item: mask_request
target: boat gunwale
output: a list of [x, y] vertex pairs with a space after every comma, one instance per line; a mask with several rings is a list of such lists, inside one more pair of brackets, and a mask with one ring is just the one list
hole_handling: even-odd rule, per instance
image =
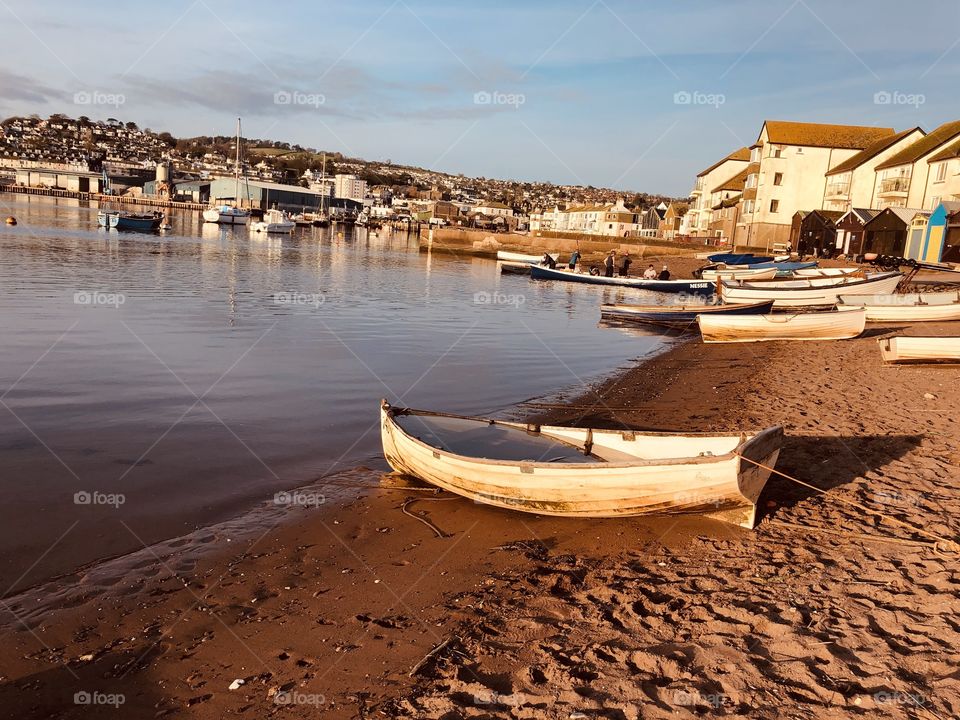
[[[782, 279], [769, 281], [757, 280], [757, 287], [752, 286], [750, 281], [722, 280], [724, 290], [747, 290], [768, 291], [772, 290], [781, 291], [792, 291], [829, 290], [852, 287], [866, 283], [877, 282], [887, 280], [895, 276], [903, 277], [904, 273], [897, 271], [883, 273], [871, 278], [858, 278], [850, 282], [840, 280], [834, 284], [826, 285], [809, 285], [800, 287], [794, 286], [778, 286], [770, 285], [763, 287], [765, 283], [799, 282], [823, 279], [833, 279], [829, 277]], [[845, 278], [850, 276], [841, 276]]]
[[[744, 449], [757, 440], [764, 439], [771, 433], [784, 432], [781, 425], [770, 426], [756, 431], [742, 431], [738, 433], [715, 433], [693, 432], [676, 433], [652, 431], [616, 430], [539, 425], [407, 408], [396, 408], [383, 398], [381, 402], [381, 411], [384, 418], [408, 440], [443, 456], [475, 464], [511, 467], [528, 467], [544, 469], [562, 469], [583, 471], [587, 468], [607, 468], [618, 469], [684, 465], [717, 464], [732, 460], [742, 455]], [[723, 454], [706, 456], [690, 456], [666, 459], [647, 460], [641, 459], [622, 461], [602, 461], [592, 466], [581, 463], [556, 463], [529, 460], [513, 461], [462, 455], [438, 448], [409, 434], [393, 417], [398, 414], [443, 417], [475, 421], [528, 432], [535, 426], [542, 435], [547, 428], [561, 430], [589, 430], [594, 434], [599, 433], [621, 435], [626, 432], [645, 437], [674, 437], [681, 435], [696, 438], [741, 438], [733, 450]], [[559, 442], [579, 448], [568, 441], [550, 438]]]

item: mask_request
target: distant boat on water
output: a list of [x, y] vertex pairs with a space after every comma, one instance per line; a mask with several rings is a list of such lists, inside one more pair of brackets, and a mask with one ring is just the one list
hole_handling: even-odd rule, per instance
[[276, 233], [290, 233], [295, 229], [296, 223], [284, 212], [277, 209], [271, 209], [266, 212], [262, 221], [255, 222], [251, 226], [251, 230], [255, 232]]
[[164, 221], [164, 215], [159, 212], [141, 214], [118, 211], [100, 210], [98, 214], [98, 226], [106, 228], [133, 231], [150, 231], [157, 230]]
[[[233, 205], [221, 204], [212, 206], [202, 212], [204, 222], [231, 225], [245, 225], [249, 223], [251, 216], [250, 210]], [[240, 195], [241, 155], [241, 122], [239, 117], [237, 123], [235, 167], [235, 189], [234, 202], [238, 204]]]

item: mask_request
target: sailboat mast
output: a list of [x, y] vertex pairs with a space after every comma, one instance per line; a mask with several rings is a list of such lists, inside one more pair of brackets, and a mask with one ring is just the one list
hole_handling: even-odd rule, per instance
[[241, 206], [239, 194], [240, 161], [240, 136], [241, 132], [240, 119], [238, 116], [237, 123], [236, 145], [235, 166], [235, 202], [239, 208]]

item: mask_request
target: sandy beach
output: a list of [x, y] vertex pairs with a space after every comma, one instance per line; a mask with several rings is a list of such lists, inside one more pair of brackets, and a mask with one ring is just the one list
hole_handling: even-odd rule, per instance
[[[299, 490], [306, 499], [334, 484], [357, 495], [343, 506], [274, 507], [68, 576], [4, 600], [0, 704], [12, 718], [147, 717], [678, 718], [710, 716], [780, 718], [953, 718], [960, 713], [960, 606], [956, 552], [931, 538], [960, 536], [960, 447], [956, 409], [960, 404], [960, 369], [953, 367], [882, 367], [876, 337], [897, 328], [872, 326], [864, 337], [848, 342], [704, 346], [694, 338], [592, 389], [574, 389], [554, 404], [520, 409], [542, 421], [673, 430], [734, 430], [783, 424], [787, 436], [777, 469], [824, 490], [823, 494], [775, 476], [761, 497], [762, 518], [754, 531], [695, 516], [572, 522], [495, 510], [431, 490], [376, 486], [384, 468], [359, 469]], [[906, 328], [906, 334], [951, 334], [946, 325]]]

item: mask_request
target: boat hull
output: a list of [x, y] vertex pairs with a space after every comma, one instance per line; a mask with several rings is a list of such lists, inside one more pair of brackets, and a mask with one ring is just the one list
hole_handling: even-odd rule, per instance
[[878, 340], [883, 361], [887, 363], [960, 363], [960, 337], [936, 337], [897, 336], [889, 338], [882, 338]]
[[202, 212], [202, 216], [205, 222], [227, 225], [245, 225], [249, 223], [250, 219], [249, 213], [237, 213], [218, 210], [220, 209], [209, 209]]
[[[497, 260], [509, 262], [518, 262], [532, 264], [540, 263], [543, 259], [543, 255], [535, 255], [506, 251], [497, 251]], [[550, 257], [556, 262], [559, 258], [559, 253], [549, 253]]]
[[775, 268], [722, 268], [702, 270], [701, 279], [709, 281], [715, 281], [718, 279], [742, 279], [755, 280], [772, 279], [777, 276], [778, 270]]
[[771, 472], [755, 464], [774, 467], [782, 444], [782, 427], [769, 428], [754, 435], [726, 435], [692, 434], [683, 436], [552, 427], [528, 428], [523, 424], [476, 420], [523, 430], [563, 443], [584, 444], [624, 458], [633, 448], [677, 444], [728, 448], [726, 452], [664, 460], [631, 459], [589, 464], [491, 460], [454, 454], [437, 448], [407, 433], [395, 420], [394, 411], [385, 401], [381, 407], [381, 431], [384, 455], [395, 472], [414, 477], [480, 503], [531, 513], [568, 517], [608, 517], [684, 513], [704, 513], [753, 528], [756, 518], [756, 502]]
[[697, 320], [705, 343], [737, 343], [784, 340], [798, 341], [813, 340], [832, 340], [849, 339], [859, 336], [865, 330], [866, 314], [861, 308], [834, 312], [736, 316], [718, 316], [700, 315]]
[[692, 329], [696, 326], [697, 317], [702, 314], [717, 315], [738, 315], [767, 314], [772, 310], [773, 300], [747, 305], [723, 305], [653, 306], [601, 305], [601, 319], [626, 323], [649, 324], [673, 328]]
[[744, 254], [722, 253], [718, 253], [706, 256], [711, 262], [722, 263], [729, 265], [749, 265], [772, 262], [775, 259], [771, 256], [755, 256], [749, 253]]
[[960, 320], [960, 292], [950, 292], [918, 294], [856, 296], [840, 299], [844, 307], [865, 307], [868, 322], [931, 322]]
[[586, 284], [627, 287], [658, 292], [671, 293], [682, 293], [707, 296], [715, 294], [715, 285], [709, 281], [697, 280], [672, 280], [664, 281], [630, 277], [607, 277], [585, 273], [558, 269], [552, 269], [537, 265], [531, 265], [530, 273], [532, 279], [545, 280], [556, 280]]
[[860, 295], [888, 294], [894, 291], [902, 279], [902, 273], [892, 273], [869, 279], [858, 279], [842, 278], [836, 281], [831, 278], [820, 278], [795, 281], [771, 281], [767, 283], [738, 283], [722, 282], [721, 295], [724, 303], [737, 304], [757, 302], [763, 300], [773, 300], [775, 308], [788, 307], [804, 307], [836, 305], [841, 297]]

